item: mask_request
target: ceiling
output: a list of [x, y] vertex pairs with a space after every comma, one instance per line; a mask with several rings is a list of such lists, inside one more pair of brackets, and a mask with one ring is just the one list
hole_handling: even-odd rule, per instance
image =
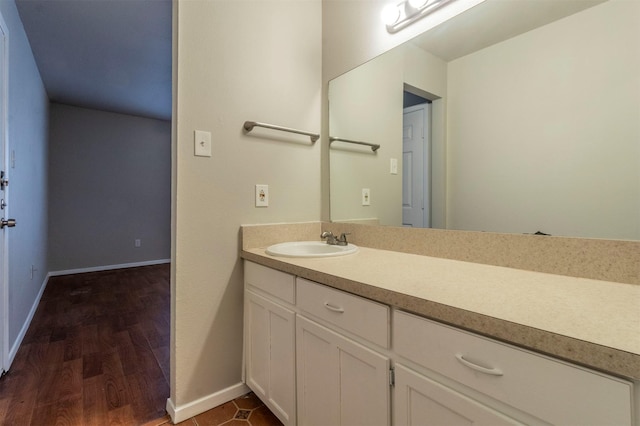
[[607, 0], [522, 0], [514, 1], [492, 0], [485, 1], [415, 38], [412, 43], [446, 61], [450, 61], [560, 19], [601, 3]]
[[[16, 4], [50, 101], [95, 109], [166, 120], [171, 120], [172, 0], [16, 0]], [[451, 60], [501, 40], [599, 3], [604, 0], [529, 0], [517, 2], [486, 1], [484, 7], [476, 7], [464, 14], [464, 19], [451, 20], [417, 38], [414, 43], [446, 60]], [[492, 22], [489, 26], [479, 27], [478, 22]], [[508, 20], [500, 18], [510, 16]]]
[[166, 120], [171, 120], [172, 5], [171, 0], [16, 0], [16, 4], [45, 87], [50, 100], [54, 102], [107, 111]]

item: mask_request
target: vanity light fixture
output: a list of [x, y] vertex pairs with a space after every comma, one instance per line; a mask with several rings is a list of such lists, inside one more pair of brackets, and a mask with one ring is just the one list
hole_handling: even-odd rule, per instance
[[394, 33], [406, 27], [416, 21], [426, 16], [445, 4], [454, 0], [404, 0], [397, 3], [393, 3], [389, 4], [384, 7], [381, 15], [384, 22], [389, 33]]
[[428, 0], [408, 0], [408, 2], [414, 9], [418, 9], [426, 6], [426, 5], [431, 2]]
[[400, 7], [394, 3], [387, 4], [382, 10], [381, 15], [382, 20], [388, 27], [397, 23], [400, 19]]

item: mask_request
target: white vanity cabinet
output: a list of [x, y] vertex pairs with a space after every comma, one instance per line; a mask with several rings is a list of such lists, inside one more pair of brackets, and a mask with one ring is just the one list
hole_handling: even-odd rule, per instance
[[319, 425], [390, 425], [390, 357], [376, 351], [374, 347], [388, 348], [390, 337], [390, 307], [381, 304], [284, 273], [247, 261], [245, 265], [245, 279], [244, 330], [245, 382], [284, 424]]
[[395, 364], [394, 412], [394, 425], [420, 426], [435, 425], [479, 425], [496, 426], [521, 424], [505, 416], [497, 411], [470, 398], [428, 377], [399, 364]]
[[284, 424], [317, 425], [483, 425], [640, 425], [638, 418], [634, 418], [634, 401], [638, 402], [640, 394], [630, 382], [436, 322], [353, 294], [246, 261], [245, 268], [245, 382]]
[[[518, 421], [528, 424], [586, 425], [632, 425], [632, 383], [521, 349], [400, 311], [394, 311], [393, 330], [396, 375], [395, 424], [442, 424], [447, 422], [433, 421], [431, 415], [459, 416], [474, 420], [473, 424], [513, 424]], [[423, 408], [428, 404], [433, 406], [433, 411]], [[415, 408], [421, 399], [425, 405]], [[454, 424], [465, 424], [455, 419]], [[442, 413], [447, 406], [449, 413]], [[499, 413], [508, 413], [508, 417]]]
[[244, 338], [245, 350], [245, 382], [275, 415], [286, 425], [296, 425], [295, 376], [295, 313], [292, 309], [295, 299], [295, 277], [251, 262], [245, 262]]
[[[390, 425], [390, 358], [380, 353], [366, 342], [373, 341], [387, 347], [389, 336], [389, 307], [299, 278], [297, 284], [298, 306], [300, 310], [296, 322], [298, 424], [303, 425]], [[353, 338], [348, 337], [342, 332], [349, 333]]]

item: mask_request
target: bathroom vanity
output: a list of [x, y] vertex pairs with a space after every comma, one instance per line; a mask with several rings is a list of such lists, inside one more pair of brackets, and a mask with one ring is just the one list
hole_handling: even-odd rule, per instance
[[268, 256], [263, 248], [245, 248], [245, 382], [285, 424], [464, 424], [595, 424], [638, 425], [640, 359], [637, 304], [640, 300], [640, 286], [561, 276], [361, 247], [357, 254], [327, 259], [300, 259]]

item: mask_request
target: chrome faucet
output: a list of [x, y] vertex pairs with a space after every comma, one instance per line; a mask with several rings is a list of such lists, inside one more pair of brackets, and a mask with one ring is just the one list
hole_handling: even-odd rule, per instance
[[332, 245], [347, 246], [348, 244], [347, 237], [348, 233], [341, 233], [340, 237], [336, 238], [331, 231], [324, 231], [321, 235], [322, 240], [323, 239], [327, 238], [327, 244]]
[[337, 245], [338, 243], [338, 241], [331, 231], [325, 231], [321, 234], [321, 238], [324, 239], [326, 238], [327, 242], [327, 244], [332, 245]]

